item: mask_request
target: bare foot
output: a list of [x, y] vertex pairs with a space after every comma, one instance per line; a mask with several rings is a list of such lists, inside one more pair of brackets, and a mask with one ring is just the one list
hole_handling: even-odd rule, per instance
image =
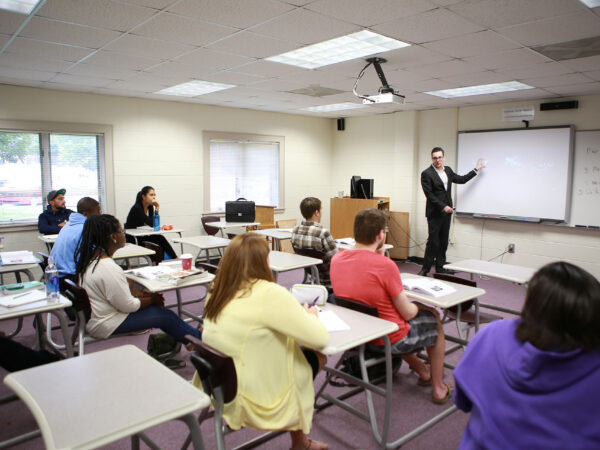
[[432, 399], [433, 403], [440, 404], [444, 404], [451, 399], [453, 387], [447, 383], [443, 382], [440, 387], [434, 387], [432, 393]]

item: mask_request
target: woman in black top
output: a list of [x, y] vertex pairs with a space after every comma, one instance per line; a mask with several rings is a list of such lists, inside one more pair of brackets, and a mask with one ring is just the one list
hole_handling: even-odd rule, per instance
[[[153, 217], [155, 209], [158, 213], [160, 206], [156, 199], [156, 194], [154, 188], [150, 186], [144, 186], [137, 194], [135, 203], [130, 210], [125, 225], [125, 229], [131, 229], [143, 226], [148, 226], [153, 227]], [[142, 241], [148, 241], [160, 245], [164, 252], [172, 259], [177, 258], [177, 255], [165, 237], [161, 235], [153, 235], [149, 236], [144, 236], [139, 239]], [[129, 235], [127, 240], [130, 240]]]

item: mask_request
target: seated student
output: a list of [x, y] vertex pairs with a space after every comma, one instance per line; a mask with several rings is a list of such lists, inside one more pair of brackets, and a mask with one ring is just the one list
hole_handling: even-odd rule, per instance
[[66, 189], [52, 190], [47, 195], [47, 200], [48, 204], [44, 212], [39, 215], [38, 220], [38, 229], [41, 234], [58, 234], [68, 221], [70, 216], [73, 211], [65, 207], [66, 201], [64, 196], [66, 193]]
[[[400, 355], [419, 376], [418, 384], [424, 386], [432, 385], [432, 401], [437, 404], [444, 404], [450, 399], [453, 388], [443, 381], [443, 369], [445, 340], [438, 313], [433, 309], [417, 303], [411, 303], [405, 294], [397, 265], [389, 258], [384, 256], [384, 245], [386, 237], [386, 217], [382, 211], [375, 209], [364, 209], [356, 215], [354, 225], [354, 237], [356, 244], [353, 249], [339, 252], [332, 259], [330, 272], [333, 289], [336, 296], [355, 300], [376, 307], [380, 318], [397, 323], [400, 329], [388, 335], [392, 346], [392, 354]], [[430, 367], [426, 366], [415, 354], [416, 350], [425, 347], [430, 360]], [[380, 347], [384, 342], [380, 339], [372, 343]]]
[[81, 236], [85, 221], [89, 216], [101, 214], [99, 202], [93, 198], [87, 197], [83, 197], [77, 204], [77, 213], [72, 213], [67, 224], [63, 227], [56, 240], [50, 254], [54, 259], [56, 265], [59, 272], [59, 277], [63, 279], [68, 278], [75, 281], [76, 265], [74, 256], [77, 245]]
[[460, 445], [463, 449], [479, 448], [600, 449], [600, 405], [598, 391], [600, 384], [600, 284], [594, 277], [582, 269], [565, 262], [555, 262], [542, 267], [529, 282], [521, 318], [493, 322], [477, 333], [469, 344], [454, 373], [456, 388], [453, 401], [462, 410], [471, 414]]
[[[246, 426], [264, 430], [290, 430], [293, 449], [326, 449], [326, 444], [309, 440], [306, 435], [310, 430], [313, 414], [314, 396], [313, 379], [326, 362], [325, 356], [313, 350], [302, 349], [299, 344], [315, 349], [322, 348], [328, 343], [329, 337], [325, 326], [317, 319], [317, 308], [302, 307], [294, 297], [283, 287], [275, 284], [268, 262], [269, 247], [263, 237], [254, 233], [245, 233], [234, 238], [227, 248], [212, 286], [204, 311], [203, 341], [233, 358], [238, 378], [238, 391], [234, 400], [225, 405], [223, 416], [232, 430]], [[199, 380], [195, 376], [194, 384], [199, 385]]]
[[113, 261], [112, 256], [116, 250], [123, 247], [125, 243], [124, 231], [117, 219], [109, 214], [90, 216], [85, 223], [80, 242], [75, 255], [77, 261], [76, 272], [80, 285], [86, 289], [91, 305], [91, 317], [87, 325], [87, 331], [96, 338], [106, 338], [114, 334], [120, 334], [152, 328], [159, 328], [180, 342], [188, 343], [184, 336], [188, 333], [200, 339], [200, 332], [195, 328], [187, 324], [172, 311], [164, 308], [164, 300], [161, 295], [140, 291], [131, 291], [123, 270]]
[[[154, 188], [150, 186], [145, 186], [137, 193], [135, 203], [131, 208], [125, 223], [125, 229], [131, 229], [143, 226], [153, 226], [153, 219], [154, 211], [159, 211], [160, 206], [156, 198], [156, 194]], [[161, 235], [154, 235], [150, 236], [142, 236], [141, 241], [149, 241], [160, 245], [167, 257], [166, 259], [176, 259], [177, 255], [165, 237]]]
[[300, 204], [300, 211], [305, 220], [293, 229], [291, 241], [294, 248], [318, 250], [326, 255], [323, 264], [319, 266], [319, 276], [321, 284], [326, 285], [330, 283], [329, 271], [330, 261], [337, 250], [336, 244], [329, 231], [320, 224], [322, 204], [320, 200], [314, 197], [307, 197], [302, 200]]

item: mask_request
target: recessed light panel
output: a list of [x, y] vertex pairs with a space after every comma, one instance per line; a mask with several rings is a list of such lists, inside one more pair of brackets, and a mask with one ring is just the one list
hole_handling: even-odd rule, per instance
[[452, 89], [424, 92], [427, 94], [444, 98], [452, 98], [468, 96], [490, 94], [519, 90], [530, 89], [534, 87], [515, 81], [511, 81], [509, 82], [488, 84], [486, 85], [472, 86]]
[[237, 86], [227, 84], [217, 83], [197, 80], [184, 83], [160, 90], [154, 93], [158, 94], [187, 97], [194, 97], [214, 92], [232, 88]]
[[600, 7], [600, 0], [578, 0], [585, 5], [590, 8]]
[[385, 52], [408, 46], [409, 44], [377, 34], [367, 30], [363, 30], [355, 33], [319, 43], [304, 47], [279, 55], [266, 58], [266, 60], [311, 69], [345, 61]]
[[34, 8], [38, 4], [39, 0], [0, 0], [0, 9], [6, 10], [18, 13], [29, 14]]
[[355, 103], [348, 102], [342, 103], [325, 105], [303, 108], [301, 109], [303, 110], [315, 112], [329, 112], [360, 108], [362, 108], [366, 105]]

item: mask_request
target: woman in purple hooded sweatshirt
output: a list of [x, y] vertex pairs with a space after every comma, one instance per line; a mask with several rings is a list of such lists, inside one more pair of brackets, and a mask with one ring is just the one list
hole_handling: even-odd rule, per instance
[[566, 262], [554, 262], [539, 269], [529, 283], [521, 319], [496, 321], [480, 331], [469, 344], [454, 373], [455, 381], [454, 401], [458, 408], [471, 414], [460, 445], [460, 449], [600, 449], [600, 284], [594, 277], [584, 270]]

